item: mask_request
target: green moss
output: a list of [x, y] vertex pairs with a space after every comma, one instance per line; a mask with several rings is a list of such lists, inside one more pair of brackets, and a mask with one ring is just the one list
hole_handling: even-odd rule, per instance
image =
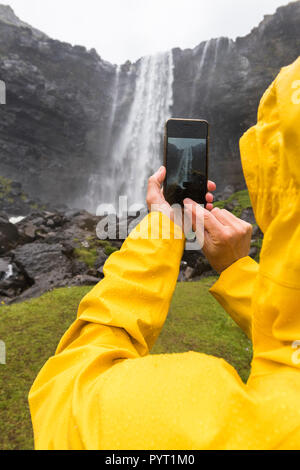
[[93, 243], [93, 246], [101, 247], [104, 248], [104, 252], [108, 257], [119, 249], [111, 245], [109, 241], [105, 240], [94, 239], [92, 243]]
[[107, 256], [109, 256], [115, 252], [119, 250], [118, 249], [112, 246], [108, 246], [106, 247], [105, 247], [104, 251]]
[[2, 191], [5, 194], [9, 194], [11, 191], [11, 185], [12, 181], [9, 179], [5, 178], [1, 176], [0, 177], [0, 183]]
[[97, 245], [102, 247], [105, 248], [111, 246], [109, 242], [104, 240], [101, 240], [97, 239], [96, 242]]
[[223, 201], [218, 201], [213, 205], [216, 207], [222, 208], [220, 209], [226, 208], [227, 205], [232, 204], [234, 205], [234, 210], [233, 208], [232, 213], [237, 217], [241, 217], [243, 210], [247, 209], [252, 207], [250, 198], [248, 190], [244, 190], [235, 193], [228, 198], [227, 200]]
[[107, 241], [103, 241], [91, 236], [85, 238], [85, 240], [89, 246], [84, 248], [81, 241], [77, 237], [73, 241], [78, 244], [74, 251], [75, 256], [76, 256], [88, 266], [93, 268], [98, 256], [98, 251], [100, 247], [104, 249], [105, 254], [108, 256], [119, 250], [114, 247]]
[[[1, 382], [0, 393], [0, 407], [1, 421], [0, 450], [25, 449], [33, 449], [32, 431], [27, 399], [29, 390], [40, 369], [55, 352], [59, 340], [75, 319], [79, 302], [91, 288], [87, 287], [73, 287], [54, 290], [37, 299], [10, 306], [0, 307], [0, 339], [6, 343], [7, 365], [0, 365]], [[244, 334], [208, 292], [209, 287], [214, 283], [215, 278], [208, 278], [199, 282], [178, 284], [166, 323], [151, 353], [155, 354], [168, 353], [177, 353], [191, 350], [223, 358], [236, 367], [242, 378], [246, 380], [249, 374], [251, 357], [251, 344]]]
[[226, 201], [216, 201], [218, 202], [214, 202], [214, 207], [217, 207], [221, 209], [224, 209], [226, 204]]
[[95, 236], [88, 236], [87, 238], [86, 236], [86, 241], [87, 241], [93, 244], [96, 240]]
[[95, 263], [97, 259], [97, 250], [94, 248], [89, 248], [81, 247], [79, 248], [75, 248], [74, 253], [77, 258], [91, 268], [93, 268]]
[[14, 202], [12, 199], [12, 202], [11, 201], [11, 197], [9, 201], [8, 198], [11, 192], [11, 180], [8, 179], [1, 176], [0, 177], [0, 189], [1, 187], [0, 195], [0, 199], [4, 199], [11, 203], [13, 203]]

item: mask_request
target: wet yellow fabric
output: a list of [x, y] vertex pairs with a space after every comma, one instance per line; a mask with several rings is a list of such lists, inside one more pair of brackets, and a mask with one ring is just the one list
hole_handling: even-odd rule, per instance
[[253, 341], [254, 355], [251, 374], [247, 384], [243, 384], [236, 371], [223, 360], [195, 352], [155, 356], [149, 353], [164, 323], [175, 286], [184, 245], [179, 227], [172, 225], [170, 239], [145, 239], [150, 226], [167, 226], [169, 222], [166, 216], [155, 213], [151, 222], [149, 215], [133, 233], [142, 236], [127, 239], [120, 251], [109, 258], [104, 268], [105, 278], [81, 302], [76, 320], [61, 340], [55, 356], [49, 359], [39, 374], [30, 392], [29, 398], [36, 449], [300, 449], [300, 443], [300, 230], [300, 58], [294, 64], [282, 70], [261, 101], [257, 125], [248, 131], [241, 140], [242, 163], [257, 221], [265, 235], [259, 266], [248, 257], [238, 261], [223, 273], [211, 292]]

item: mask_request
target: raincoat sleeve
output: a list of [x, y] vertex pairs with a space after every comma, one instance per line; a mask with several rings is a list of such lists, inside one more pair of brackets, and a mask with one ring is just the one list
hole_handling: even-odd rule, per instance
[[[76, 321], [64, 335], [57, 349], [55, 356], [49, 359], [39, 374], [29, 394], [29, 400], [35, 438], [36, 449], [94, 448], [98, 448], [99, 417], [95, 411], [95, 418], [90, 421], [93, 406], [91, 402], [97, 395], [100, 382], [105, 381], [105, 373], [119, 361], [148, 355], [158, 336], [165, 321], [178, 276], [180, 263], [184, 247], [184, 235], [181, 229], [162, 214], [157, 212], [148, 215], [124, 243], [120, 251], [110, 256], [104, 267], [105, 278], [87, 294], [80, 304]], [[84, 439], [80, 434], [84, 428]]]
[[251, 306], [254, 287], [258, 272], [259, 265], [251, 257], [246, 257], [239, 260], [222, 273], [219, 279], [210, 290], [211, 293], [231, 317], [244, 331], [251, 340], [252, 320]]

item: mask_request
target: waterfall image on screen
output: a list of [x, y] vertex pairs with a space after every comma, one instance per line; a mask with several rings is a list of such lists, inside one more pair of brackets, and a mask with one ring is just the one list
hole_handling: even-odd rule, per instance
[[167, 199], [170, 204], [180, 204], [186, 198], [190, 198], [198, 202], [202, 199], [206, 191], [206, 139], [169, 138], [168, 138], [167, 161], [167, 191], [166, 195]]

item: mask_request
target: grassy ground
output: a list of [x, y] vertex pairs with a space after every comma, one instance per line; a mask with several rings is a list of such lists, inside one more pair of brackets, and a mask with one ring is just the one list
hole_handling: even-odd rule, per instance
[[[58, 289], [44, 295], [40, 298], [0, 309], [0, 339], [5, 342], [7, 354], [6, 365], [0, 365], [0, 421], [1, 425], [0, 442], [0, 449], [33, 449], [31, 425], [27, 402], [28, 391], [39, 370], [45, 362], [54, 352], [60, 338], [75, 318], [77, 307], [81, 299], [91, 288], [86, 287]], [[215, 280], [211, 278], [195, 283], [178, 284], [167, 321], [152, 353], [182, 352], [192, 350], [222, 357], [235, 366], [244, 380], [248, 377], [251, 355], [251, 344], [240, 329], [227, 316], [207, 291]]]

